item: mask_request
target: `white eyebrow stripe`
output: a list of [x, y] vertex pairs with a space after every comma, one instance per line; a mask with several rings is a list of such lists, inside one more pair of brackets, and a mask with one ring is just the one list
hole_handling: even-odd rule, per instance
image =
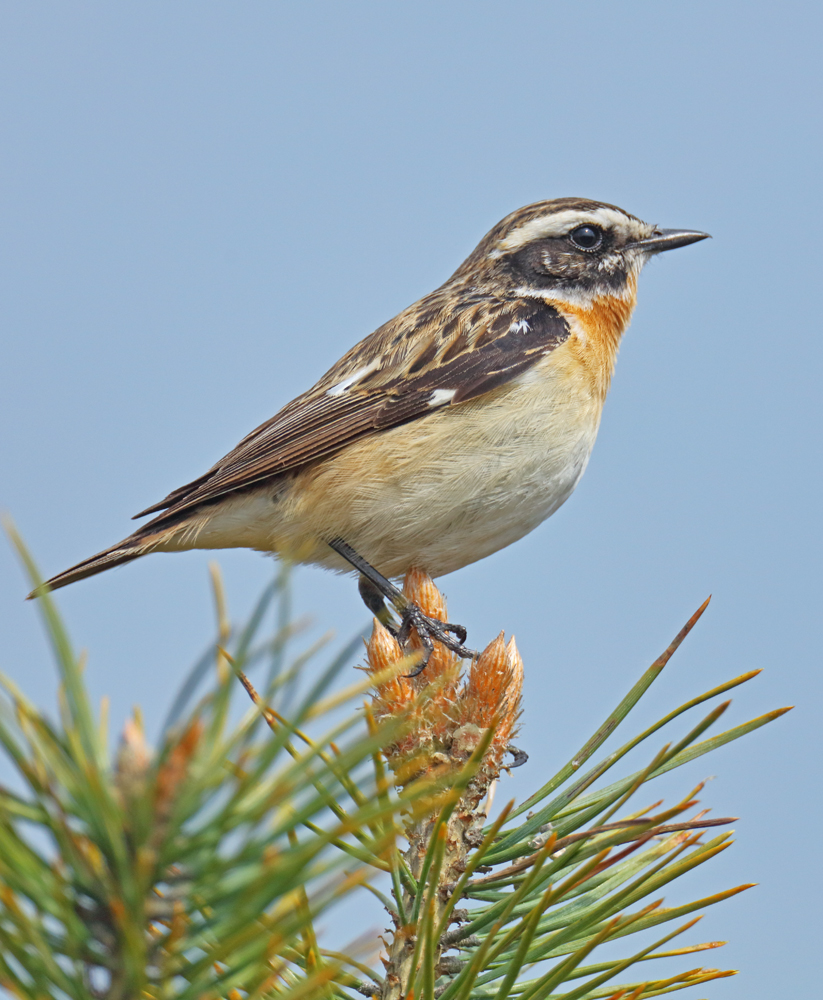
[[377, 358], [369, 364], [358, 369], [349, 376], [325, 392], [327, 396], [334, 397], [341, 395], [349, 389], [356, 382], [379, 367], [380, 363]]
[[428, 404], [431, 407], [439, 406], [447, 404], [451, 402], [456, 393], [457, 389], [442, 389], [435, 389], [429, 399]]
[[492, 255], [496, 256], [516, 250], [538, 239], [563, 236], [578, 226], [589, 224], [617, 230], [622, 234], [634, 239], [642, 239], [653, 233], [654, 227], [646, 223], [630, 218], [621, 211], [609, 208], [602, 207], [594, 210], [586, 211], [569, 209], [532, 219], [513, 231], [499, 243]]

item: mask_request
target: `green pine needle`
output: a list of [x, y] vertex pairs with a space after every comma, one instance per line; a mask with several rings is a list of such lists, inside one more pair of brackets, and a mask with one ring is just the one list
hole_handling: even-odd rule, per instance
[[[443, 881], [449, 833], [489, 753], [493, 727], [459, 771], [417, 776], [394, 788], [385, 752], [420, 724], [413, 707], [379, 723], [361, 706], [366, 680], [337, 695], [333, 686], [356, 652], [352, 643], [331, 660], [307, 692], [300, 687], [301, 672], [321, 649], [293, 653], [300, 632], [291, 619], [287, 568], [265, 589], [246, 624], [232, 627], [218, 569], [212, 569], [218, 624], [216, 641], [186, 677], [155, 749], [146, 745], [138, 716], [129, 723], [111, 761], [104, 720], [95, 717], [83, 678], [83, 666], [27, 551], [11, 525], [6, 528], [35, 591], [59, 676], [59, 722], [50, 721], [8, 678], [1, 678], [0, 745], [23, 791], [0, 788], [0, 986], [18, 998], [202, 1000], [345, 1000], [412, 996], [429, 1000], [586, 1000], [657, 996], [734, 973], [700, 968], [624, 984], [615, 981], [634, 965], [648, 971], [657, 959], [674, 960], [720, 946], [719, 941], [660, 950], [695, 924], [695, 914], [750, 887], [743, 885], [676, 906], [663, 906], [662, 890], [731, 846], [728, 831], [703, 842], [704, 830], [733, 822], [697, 813], [694, 792], [673, 806], [626, 809], [646, 783], [757, 729], [788, 711], [781, 708], [701, 740], [729, 706], [723, 702], [665, 745], [651, 748], [646, 767], [603, 784], [602, 779], [625, 755], [696, 707], [755, 677], [751, 671], [693, 698], [580, 773], [648, 689], [706, 608], [707, 601], [575, 756], [516, 809], [510, 802], [470, 846], [456, 881]], [[381, 942], [369, 927], [351, 927], [351, 948], [324, 948], [322, 926], [341, 921], [341, 903], [371, 892], [385, 909], [392, 927], [384, 944], [390, 954], [405, 954], [404, 983], [376, 961]], [[403, 853], [411, 828], [419, 838], [420, 859], [411, 868]], [[646, 933], [686, 917], [689, 921], [653, 941]], [[258, 695], [247, 676], [261, 666], [267, 673]], [[623, 958], [614, 958], [614, 942], [636, 941]], [[591, 957], [606, 941], [613, 943], [608, 961]], [[275, 635], [264, 634], [270, 618], [276, 618]]]

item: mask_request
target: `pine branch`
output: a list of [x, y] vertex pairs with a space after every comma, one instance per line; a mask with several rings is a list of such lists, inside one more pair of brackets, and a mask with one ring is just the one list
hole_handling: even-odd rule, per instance
[[[695, 812], [700, 786], [672, 805], [629, 806], [647, 782], [758, 728], [787, 711], [783, 708], [704, 739], [729, 705], [720, 703], [678, 737], [652, 751], [644, 768], [602, 784], [623, 757], [689, 711], [756, 676], [746, 673], [697, 696], [582, 771], [623, 722], [706, 608], [704, 604], [578, 754], [519, 807], [509, 802], [490, 823], [487, 814], [501, 772], [526, 758], [511, 746], [519, 718], [523, 668], [514, 640], [495, 639], [467, 669], [440, 646], [418, 677], [407, 677], [418, 656], [415, 636], [406, 650], [376, 621], [368, 646], [365, 677], [341, 691], [332, 686], [354, 655], [354, 643], [340, 651], [305, 691], [299, 677], [321, 646], [288, 656], [300, 633], [290, 618], [286, 570], [267, 588], [244, 626], [232, 626], [219, 572], [212, 570], [218, 637], [186, 678], [157, 747], [147, 746], [139, 713], [125, 725], [113, 763], [109, 757], [103, 709], [96, 718], [83, 683], [83, 668], [48, 593], [39, 601], [61, 679], [58, 722], [49, 719], [6, 678], [0, 703], [0, 744], [24, 791], [0, 790], [0, 983], [12, 996], [115, 1000], [142, 996], [159, 1000], [343, 1000], [366, 996], [381, 1000], [533, 1000], [653, 997], [734, 973], [704, 968], [617, 984], [630, 967], [716, 948], [722, 941], [665, 946], [694, 925], [696, 913], [750, 887], [742, 885], [676, 906], [664, 906], [663, 890], [731, 846], [728, 832], [703, 842], [703, 832], [735, 821]], [[348, 949], [327, 949], [318, 927], [330, 908], [364, 890], [382, 902], [391, 921], [379, 974], [372, 960], [378, 941], [365, 928]], [[447, 620], [445, 600], [427, 576], [411, 573], [404, 592], [432, 616]], [[639, 942], [624, 958], [596, 959], [599, 946], [632, 937]], [[40, 584], [31, 558], [11, 531], [34, 588]], [[269, 671], [259, 690], [249, 677], [261, 665]], [[273, 636], [262, 634], [272, 609], [278, 623]], [[368, 689], [372, 692], [363, 712], [356, 707]], [[250, 698], [238, 717], [237, 698]]]

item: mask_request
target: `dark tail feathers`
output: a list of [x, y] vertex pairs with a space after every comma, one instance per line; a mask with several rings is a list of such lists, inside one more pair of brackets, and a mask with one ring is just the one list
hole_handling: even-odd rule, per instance
[[[128, 539], [79, 563], [47, 580], [44, 585], [52, 590], [55, 590], [77, 581], [134, 560], [147, 553], [147, 546], [135, 547]], [[39, 588], [28, 595], [27, 600], [39, 596]]]

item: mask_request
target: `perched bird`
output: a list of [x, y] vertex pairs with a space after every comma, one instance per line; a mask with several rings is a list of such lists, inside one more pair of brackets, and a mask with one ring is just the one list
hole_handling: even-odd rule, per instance
[[634, 309], [638, 274], [652, 255], [707, 238], [704, 232], [659, 229], [614, 206], [579, 198], [561, 198], [521, 207], [496, 225], [446, 283], [364, 338], [308, 390], [243, 439], [238, 446], [203, 475], [135, 516], [157, 515], [123, 541], [53, 577], [46, 584], [54, 589], [150, 553], [243, 546], [340, 571], [358, 570], [363, 600], [386, 622], [385, 597], [399, 614], [401, 640], [415, 627], [427, 650], [435, 639], [466, 656], [464, 628], [428, 618], [389, 581], [415, 566], [435, 576], [451, 572], [517, 541], [560, 507], [580, 480], [594, 444], [619, 345]]

